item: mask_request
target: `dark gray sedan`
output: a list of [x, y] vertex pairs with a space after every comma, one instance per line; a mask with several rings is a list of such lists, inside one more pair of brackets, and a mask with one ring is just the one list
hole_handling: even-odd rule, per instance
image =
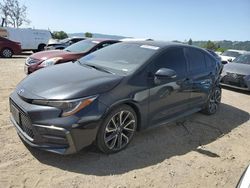
[[230, 87], [239, 89], [246, 90], [250, 91], [250, 52], [245, 54], [244, 54], [235, 59], [233, 62], [225, 65], [223, 71], [221, 75], [221, 85], [229, 86]]

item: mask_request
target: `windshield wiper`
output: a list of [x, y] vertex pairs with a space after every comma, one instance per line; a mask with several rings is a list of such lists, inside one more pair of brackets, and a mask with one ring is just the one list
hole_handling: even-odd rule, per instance
[[114, 74], [114, 73], [108, 70], [103, 67], [94, 65], [86, 64], [81, 64], [83, 65], [94, 68], [94, 69], [108, 73], [113, 74]]

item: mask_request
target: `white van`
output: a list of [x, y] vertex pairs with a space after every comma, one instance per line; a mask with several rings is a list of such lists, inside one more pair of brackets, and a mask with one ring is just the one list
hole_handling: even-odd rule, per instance
[[43, 50], [46, 45], [51, 38], [51, 34], [50, 31], [46, 30], [35, 29], [27, 28], [16, 28], [4, 27], [0, 27], [0, 37], [4, 37], [9, 39], [10, 40], [21, 43], [21, 46], [22, 50], [26, 50], [39, 51]]

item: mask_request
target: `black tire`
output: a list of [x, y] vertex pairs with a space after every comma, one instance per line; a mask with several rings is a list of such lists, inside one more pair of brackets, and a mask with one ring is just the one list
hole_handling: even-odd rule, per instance
[[1, 52], [1, 57], [6, 58], [11, 58], [13, 55], [13, 51], [9, 48], [3, 48]]
[[209, 115], [215, 114], [217, 111], [221, 102], [221, 88], [218, 86], [216, 86], [212, 91], [207, 102], [207, 103], [202, 111], [202, 113]]
[[39, 52], [40, 51], [44, 51], [46, 45], [44, 44], [39, 44], [37, 52], [38, 51]]
[[98, 131], [96, 140], [97, 146], [102, 152], [110, 154], [111, 153], [115, 153], [120, 151], [127, 147], [128, 145], [131, 141], [136, 131], [137, 127], [137, 116], [134, 110], [130, 106], [126, 105], [122, 105], [120, 106], [119, 106], [114, 109], [107, 115]]

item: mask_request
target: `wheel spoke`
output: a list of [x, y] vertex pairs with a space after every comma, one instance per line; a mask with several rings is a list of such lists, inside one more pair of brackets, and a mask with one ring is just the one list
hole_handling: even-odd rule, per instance
[[122, 125], [122, 118], [124, 111], [121, 111], [119, 115], [119, 125]]
[[109, 147], [111, 148], [109, 149], [113, 149], [115, 146], [116, 145], [118, 136], [116, 134], [115, 136], [111, 143]]
[[129, 138], [123, 133], [120, 135], [125, 139], [125, 143], [126, 145], [129, 141]]
[[122, 122], [122, 126], [123, 125], [129, 116], [130, 114], [130, 112], [128, 112], [126, 116]]
[[112, 117], [111, 121], [117, 130], [117, 125], [115, 121], [114, 117]]
[[106, 136], [105, 141], [106, 143], [110, 141], [116, 137], [118, 135], [114, 133], [113, 133], [111, 134], [107, 137]]
[[107, 126], [106, 127], [106, 131], [107, 133], [114, 132], [118, 129], [116, 127], [112, 128], [111, 129], [109, 125]]
[[132, 124], [133, 123], [135, 123], [135, 120], [133, 120], [129, 121], [125, 126], [124, 124], [123, 129], [130, 131], [134, 131], [135, 130], [128, 127], [128, 126]]
[[118, 148], [119, 150], [122, 146], [122, 135], [121, 133], [118, 137]]

